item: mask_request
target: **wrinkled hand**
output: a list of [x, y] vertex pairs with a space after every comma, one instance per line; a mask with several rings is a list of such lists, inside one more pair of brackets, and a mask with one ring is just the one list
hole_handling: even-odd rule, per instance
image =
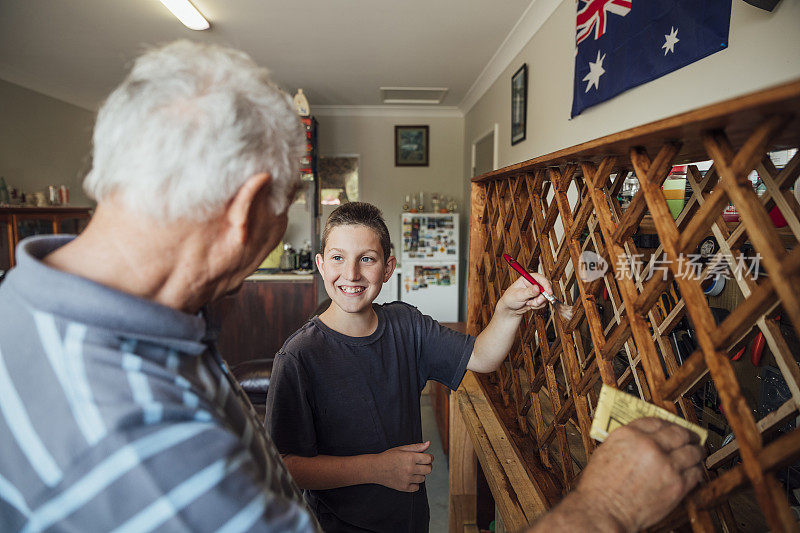
[[703, 477], [701, 462], [705, 454], [699, 445], [697, 435], [681, 427], [657, 418], [642, 418], [613, 431], [604, 443], [598, 447], [582, 474], [575, 492], [588, 502], [605, 508], [626, 531], [638, 531], [656, 523], [668, 514]]
[[[497, 305], [502, 305], [510, 312], [520, 315], [532, 309], [540, 309], [546, 306], [548, 302], [539, 289], [522, 277], [520, 277], [505, 291]], [[536, 273], [530, 273], [533, 278], [543, 287], [546, 293], [552, 294], [552, 288], [549, 280], [540, 274]]]
[[420, 484], [424, 482], [426, 477], [432, 470], [433, 456], [425, 452], [431, 444], [428, 442], [405, 445], [389, 449], [376, 455], [376, 478], [381, 485], [403, 492], [415, 492], [419, 490]]

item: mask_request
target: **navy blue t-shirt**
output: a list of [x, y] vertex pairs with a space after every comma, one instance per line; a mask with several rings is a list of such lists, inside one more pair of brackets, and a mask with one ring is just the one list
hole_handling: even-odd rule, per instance
[[[316, 316], [289, 338], [275, 358], [267, 401], [267, 426], [280, 453], [309, 457], [320, 455], [347, 456], [378, 453], [398, 446], [421, 442], [420, 393], [429, 379], [457, 389], [465, 372], [476, 339], [445, 327], [408, 304], [396, 302], [384, 305], [373, 305], [378, 317], [377, 331], [366, 337], [350, 337], [332, 330]], [[428, 530], [429, 510], [424, 484], [414, 494], [398, 491], [377, 484], [364, 484], [327, 490], [305, 492], [325, 531], [419, 532]]]

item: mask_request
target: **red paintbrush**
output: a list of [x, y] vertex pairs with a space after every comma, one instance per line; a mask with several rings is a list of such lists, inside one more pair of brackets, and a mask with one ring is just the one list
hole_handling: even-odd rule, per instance
[[544, 289], [511, 255], [503, 253], [503, 257], [510, 266], [529, 282], [536, 287], [538, 287], [541, 293], [550, 303], [559, 314], [563, 318], [568, 321], [573, 317], [573, 307], [567, 305], [557, 299], [551, 294], [547, 294]]

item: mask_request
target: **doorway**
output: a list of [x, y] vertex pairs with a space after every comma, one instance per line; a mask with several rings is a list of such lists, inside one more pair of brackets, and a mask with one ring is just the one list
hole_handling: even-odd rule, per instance
[[473, 141], [471, 149], [472, 153], [471, 159], [472, 163], [471, 176], [474, 177], [496, 169], [498, 168], [498, 148], [497, 141], [499, 137], [498, 132], [499, 126], [496, 122], [493, 127]]

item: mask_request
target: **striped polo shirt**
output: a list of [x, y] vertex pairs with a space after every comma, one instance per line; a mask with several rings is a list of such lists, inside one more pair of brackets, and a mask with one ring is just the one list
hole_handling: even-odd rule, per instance
[[29, 237], [18, 246], [18, 263], [0, 286], [0, 531], [106, 531], [125, 532], [148, 531], [316, 531], [317, 526], [251, 406], [213, 349], [204, 341], [205, 320], [48, 267], [39, 260], [72, 238], [68, 236]]

